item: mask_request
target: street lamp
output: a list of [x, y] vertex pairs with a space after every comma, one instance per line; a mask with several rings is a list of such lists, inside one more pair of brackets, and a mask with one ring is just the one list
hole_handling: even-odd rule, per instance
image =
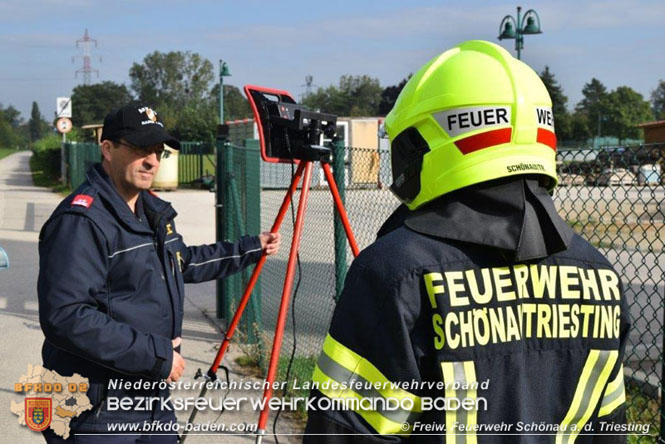
[[[216, 148], [215, 200], [216, 236], [216, 241], [224, 241], [224, 235], [226, 220], [228, 220], [229, 213], [225, 208], [224, 185], [224, 172], [228, 167], [224, 162], [224, 155], [228, 159], [231, 154], [228, 144], [228, 133], [223, 132], [218, 130]], [[219, 97], [219, 116], [220, 130], [224, 124], [223, 80], [225, 76], [231, 76], [229, 69], [228, 64], [220, 59], [219, 62], [219, 78], [220, 82]], [[225, 295], [223, 281], [221, 278], [216, 281], [216, 316], [221, 319], [225, 317], [224, 303], [225, 298], [230, 295]]]
[[219, 107], [220, 124], [224, 124], [224, 120], [223, 97], [223, 78], [226, 76], [231, 76], [229, 69], [228, 64], [220, 59], [219, 64], [220, 75], [219, 73], [220, 81], [219, 99], [219, 103], [220, 109]]
[[541, 34], [540, 23], [539, 17], [535, 10], [531, 9], [526, 12], [523, 17], [520, 16], [521, 8], [519, 5], [517, 8], [517, 21], [510, 15], [506, 15], [501, 21], [499, 30], [500, 34], [498, 37], [499, 40], [508, 39], [516, 39], [515, 48], [517, 52], [517, 58], [520, 59], [524, 43], [523, 39], [523, 35], [528, 34]]

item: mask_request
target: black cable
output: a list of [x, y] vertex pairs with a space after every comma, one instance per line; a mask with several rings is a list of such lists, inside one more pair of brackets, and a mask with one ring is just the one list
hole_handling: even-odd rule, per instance
[[227, 389], [225, 393], [221, 402], [222, 406], [222, 408], [218, 416], [214, 421], [214, 423], [217, 423], [225, 411], [225, 401], [231, 391], [230, 386], [229, 370], [226, 366], [222, 365], [220, 366], [224, 371], [225, 375], [227, 384]]
[[[286, 396], [287, 387], [293, 362], [295, 357], [296, 347], [297, 346], [296, 339], [297, 338], [296, 331], [295, 303], [301, 281], [302, 272], [299, 252], [298, 250], [296, 255], [298, 271], [298, 277], [293, 295], [291, 308], [292, 314], [293, 345], [285, 377], [285, 383], [282, 390], [282, 394], [283, 400]], [[277, 421], [282, 411], [283, 403], [281, 402], [273, 423], [273, 434], [276, 444], [279, 444], [276, 431]], [[295, 231], [295, 217], [293, 201], [293, 195], [290, 195], [292, 223]], [[291, 164], [291, 182], [293, 182], [295, 175], [293, 161]], [[301, 189], [301, 199], [303, 187], [310, 185], [303, 182]]]

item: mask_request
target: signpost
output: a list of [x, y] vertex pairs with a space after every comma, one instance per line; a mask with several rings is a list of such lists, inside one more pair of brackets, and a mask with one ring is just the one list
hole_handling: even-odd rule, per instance
[[56, 110], [56, 114], [57, 118], [65, 117], [70, 119], [72, 116], [72, 111], [71, 98], [67, 97], [58, 97], [57, 100]]
[[72, 124], [71, 120], [72, 114], [72, 106], [70, 97], [58, 97], [56, 101], [56, 118], [58, 118], [56, 125], [57, 130], [62, 134], [61, 159], [61, 181], [66, 183], [65, 158], [65, 153], [66, 133], [70, 132], [72, 128]]

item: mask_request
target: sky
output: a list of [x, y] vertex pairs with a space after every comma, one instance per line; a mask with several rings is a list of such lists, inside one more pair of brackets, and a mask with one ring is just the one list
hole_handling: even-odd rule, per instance
[[83, 66], [82, 49], [75, 46], [86, 30], [98, 45], [92, 49], [91, 66], [99, 71], [99, 77], [92, 75], [92, 82], [108, 80], [129, 85], [129, 68], [153, 51], [195, 51], [213, 62], [216, 77], [220, 58], [228, 63], [232, 76], [225, 78], [225, 83], [240, 87], [252, 84], [288, 90], [297, 98], [305, 92], [305, 76], [311, 75], [315, 86], [323, 87], [337, 83], [341, 74], [368, 75], [378, 79], [383, 87], [394, 85], [435, 56], [460, 42], [471, 39], [482, 39], [501, 44], [515, 55], [514, 40], [498, 41], [499, 25], [504, 15], [516, 16], [516, 6], [537, 11], [541, 21], [542, 35], [526, 35], [521, 59], [539, 73], [548, 65], [568, 96], [570, 110], [582, 97], [581, 88], [595, 76], [610, 89], [626, 84], [648, 99], [660, 80], [665, 78], [663, 47], [665, 40], [665, 2], [661, 0], [589, 0], [532, 1], [519, 3], [500, 0], [435, 1], [417, 0], [384, 0], [380, 1], [338, 0], [334, 2], [296, 1], [158, 0], [0, 0], [0, 105], [14, 105], [28, 120], [33, 100], [37, 101], [43, 115], [49, 120], [54, 116], [56, 97], [70, 95], [73, 88], [84, 80], [82, 75], [75, 76], [75, 71]]

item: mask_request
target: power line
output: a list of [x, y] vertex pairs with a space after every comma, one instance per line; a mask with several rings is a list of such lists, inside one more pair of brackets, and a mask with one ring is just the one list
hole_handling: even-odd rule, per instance
[[[97, 46], [97, 40], [89, 38], [90, 37], [86, 28], [83, 38], [76, 41], [76, 48], [81, 47], [83, 50], [83, 67], [75, 71], [75, 78], [77, 78], [79, 73], [83, 73], [83, 85], [89, 85], [91, 80], [91, 73], [95, 72], [99, 78], [99, 70], [91, 68], [91, 47], [93, 43], [96, 48]], [[71, 62], [74, 62], [75, 57], [73, 57]], [[101, 56], [99, 60], [101, 63]]]

